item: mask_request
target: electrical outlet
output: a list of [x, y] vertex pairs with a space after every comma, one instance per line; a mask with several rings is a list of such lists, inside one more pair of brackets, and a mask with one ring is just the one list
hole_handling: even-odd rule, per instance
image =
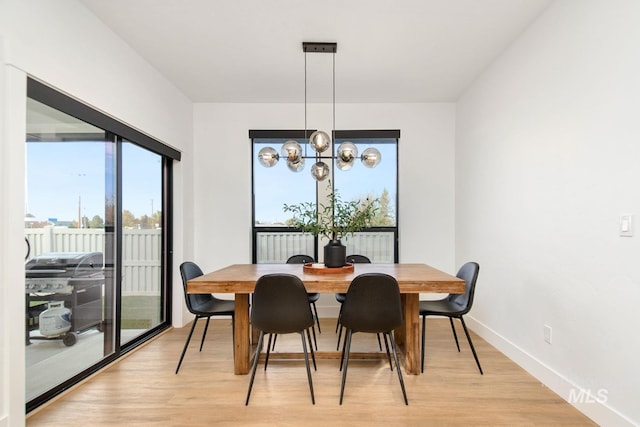
[[552, 327], [547, 325], [544, 325], [544, 341], [551, 345], [552, 342]]

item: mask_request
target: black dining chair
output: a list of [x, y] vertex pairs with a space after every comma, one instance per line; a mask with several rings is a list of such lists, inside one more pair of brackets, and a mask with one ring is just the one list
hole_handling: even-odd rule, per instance
[[[255, 374], [265, 333], [272, 335], [294, 333], [300, 334], [304, 354], [308, 380], [312, 403], [315, 404], [315, 399], [307, 349], [307, 338], [311, 347], [309, 330], [314, 324], [313, 315], [308, 301], [306, 289], [301, 281], [296, 275], [278, 273], [264, 275], [260, 277], [256, 283], [253, 295], [253, 301], [251, 313], [251, 325], [260, 331], [257, 345], [257, 349], [252, 365], [248, 390], [245, 404], [248, 405], [254, 381]], [[267, 345], [267, 352], [265, 360], [265, 371], [269, 358], [269, 345]], [[315, 358], [312, 347], [311, 352], [315, 369], [316, 369]], [[306, 340], [304, 334], [305, 330], [307, 334]]]
[[[346, 293], [336, 293], [335, 296], [336, 301], [340, 303], [341, 305], [336, 325], [336, 333], [338, 333], [337, 350], [339, 349], [342, 335], [342, 328], [340, 325], [340, 319], [341, 315], [342, 305], [346, 296]], [[366, 256], [357, 254], [347, 255], [346, 260], [347, 262], [352, 264], [359, 263], [371, 263], [371, 260]], [[380, 350], [382, 350], [382, 347], [380, 338], [380, 334], [377, 334], [377, 338]], [[384, 345], [387, 345], [386, 341]]]
[[[367, 256], [355, 254], [346, 256], [346, 262], [351, 264], [358, 263], [371, 263], [371, 260]], [[342, 304], [346, 296], [346, 293], [336, 293], [335, 296], [336, 301]], [[336, 334], [339, 328], [340, 322], [340, 317], [338, 316], [336, 327]]]
[[189, 334], [186, 341], [175, 372], [177, 374], [180, 368], [198, 320], [201, 318], [207, 318], [200, 345], [201, 352], [209, 325], [211, 316], [231, 316], [232, 322], [232, 336], [235, 325], [235, 315], [234, 301], [219, 299], [210, 294], [187, 294], [187, 281], [203, 275], [203, 273], [199, 266], [192, 262], [183, 262], [180, 266], [180, 271], [182, 279], [185, 301], [189, 312], [195, 315]]
[[[302, 254], [297, 254], [299, 255], [294, 255], [288, 258], [286, 262], [288, 264], [299, 264], [314, 263], [315, 259], [310, 256]], [[320, 297], [320, 293], [308, 293], [308, 299], [309, 303], [312, 308], [314, 313], [314, 317], [317, 323], [318, 329], [318, 333], [321, 333], [320, 327], [320, 323], [317, 311], [316, 302]], [[271, 335], [270, 335], [267, 343], [271, 343], [271, 350], [274, 350], [277, 339], [277, 335], [273, 336], [273, 341]], [[312, 329], [313, 341], [315, 346], [316, 352], [318, 349], [316, 335], [315, 330], [315, 326], [312, 326], [311, 331]]]
[[424, 373], [425, 347], [425, 328], [426, 324], [425, 320], [427, 316], [448, 316], [458, 351], [460, 353], [460, 348], [453, 320], [455, 318], [459, 319], [461, 323], [477, 365], [481, 375], [483, 372], [478, 357], [465, 323], [463, 316], [469, 312], [472, 307], [477, 279], [479, 272], [479, 264], [474, 262], [468, 262], [461, 267], [455, 277], [465, 280], [465, 292], [462, 294], [451, 294], [441, 300], [423, 301], [419, 301], [419, 313], [422, 318], [421, 370]]
[[353, 333], [357, 332], [374, 333], [382, 333], [389, 340], [395, 362], [396, 368], [404, 399], [405, 404], [409, 405], [398, 359], [396, 346], [393, 335], [393, 331], [402, 325], [402, 310], [400, 293], [398, 284], [395, 278], [389, 275], [381, 273], [367, 273], [356, 276], [349, 286], [342, 308], [341, 324], [346, 328], [345, 340], [343, 345], [342, 368], [342, 378], [340, 396], [340, 405], [343, 401], [344, 391], [348, 368], [350, 349]]
[[[320, 322], [317, 310], [316, 303], [320, 297], [320, 293], [308, 293], [308, 300], [313, 310], [315, 320], [317, 324], [318, 329], [318, 333], [321, 333], [321, 329]], [[315, 263], [315, 259], [310, 256], [302, 254], [297, 254], [299, 255], [294, 255], [288, 258], [286, 262], [288, 264], [298, 264]], [[317, 351], [317, 342], [315, 332], [315, 326], [312, 330], [314, 342]], [[275, 345], [275, 339], [274, 342]]]

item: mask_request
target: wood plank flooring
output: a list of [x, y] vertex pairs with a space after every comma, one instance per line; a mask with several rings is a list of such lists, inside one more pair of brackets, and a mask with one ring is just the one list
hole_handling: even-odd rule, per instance
[[[339, 359], [319, 359], [313, 376], [316, 404], [312, 406], [303, 360], [271, 360], [265, 373], [262, 361], [258, 367], [249, 406], [244, 405], [249, 377], [233, 375], [231, 320], [212, 320], [202, 352], [197, 352], [204, 323], [199, 322], [179, 374], [174, 373], [189, 327], [171, 330], [47, 405], [28, 415], [27, 425], [31, 427], [46, 426], [236, 426], [240, 425], [271, 426], [366, 426], [379, 425], [408, 426], [426, 425], [441, 426], [501, 425], [506, 426], [590, 426], [594, 423], [475, 334], [471, 333], [485, 374], [480, 376], [466, 341], [460, 342], [461, 352], [457, 351], [447, 319], [427, 319], [427, 356], [424, 375], [403, 375], [410, 405], [405, 406], [395, 370], [391, 372], [385, 358], [350, 361], [343, 405], [339, 405], [340, 380]], [[318, 335], [319, 351], [336, 349], [335, 319], [322, 319], [322, 333]], [[377, 352], [378, 345], [374, 334], [355, 334], [352, 343], [352, 352]], [[298, 334], [278, 336], [276, 351], [300, 351], [301, 343]], [[458, 335], [463, 341], [464, 333], [459, 328]]]

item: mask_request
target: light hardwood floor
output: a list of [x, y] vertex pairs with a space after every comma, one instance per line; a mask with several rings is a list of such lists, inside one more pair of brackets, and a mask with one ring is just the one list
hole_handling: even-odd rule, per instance
[[[341, 374], [338, 369], [339, 360], [320, 360], [313, 376], [316, 404], [311, 404], [304, 362], [300, 360], [270, 360], [268, 370], [259, 364], [249, 406], [244, 405], [249, 377], [233, 375], [231, 320], [213, 320], [202, 352], [197, 349], [205, 322], [199, 322], [179, 374], [173, 374], [189, 327], [172, 330], [85, 382], [48, 405], [35, 411], [27, 417], [27, 426], [203, 426], [207, 425], [310, 426], [432, 425], [463, 426], [491, 425], [516, 426], [588, 426], [594, 423], [475, 334], [471, 334], [485, 373], [480, 376], [466, 341], [460, 341], [461, 353], [457, 352], [447, 319], [427, 319], [427, 357], [424, 375], [403, 375], [410, 405], [404, 406], [396, 372], [390, 372], [387, 360], [350, 360], [343, 405], [339, 405]], [[320, 350], [334, 350], [336, 344], [335, 319], [322, 319], [322, 334], [318, 335]], [[379, 351], [374, 334], [355, 334], [351, 351]], [[299, 335], [279, 336], [276, 351], [298, 351], [301, 347]], [[464, 333], [459, 328], [458, 335], [464, 340]]]

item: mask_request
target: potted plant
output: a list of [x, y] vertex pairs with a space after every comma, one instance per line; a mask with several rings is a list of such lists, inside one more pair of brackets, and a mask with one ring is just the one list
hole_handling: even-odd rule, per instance
[[309, 233], [327, 238], [329, 242], [324, 248], [324, 262], [326, 267], [332, 268], [345, 266], [346, 256], [346, 247], [341, 243], [341, 239], [370, 226], [379, 210], [379, 199], [373, 199], [367, 198], [363, 200], [342, 201], [336, 189], [328, 193], [328, 204], [319, 204], [308, 202], [292, 205], [285, 204], [283, 210], [292, 213], [293, 217], [287, 221], [288, 225]]

